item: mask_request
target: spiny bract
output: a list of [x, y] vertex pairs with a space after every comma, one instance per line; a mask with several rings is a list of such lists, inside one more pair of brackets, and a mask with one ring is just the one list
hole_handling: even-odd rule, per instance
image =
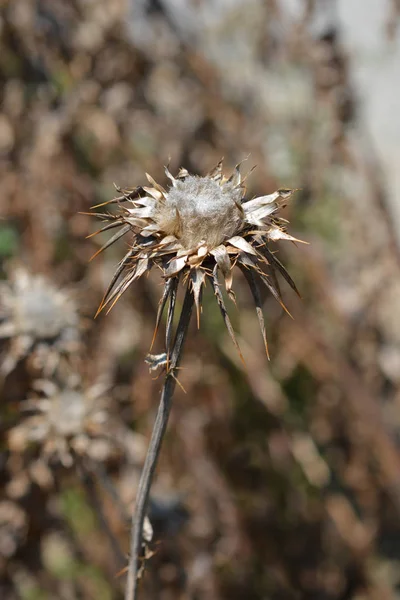
[[244, 272], [254, 299], [266, 350], [268, 351], [258, 283], [263, 283], [283, 306], [275, 271], [279, 271], [293, 289], [298, 293], [295, 284], [283, 266], [269, 247], [268, 242], [282, 239], [300, 242], [285, 231], [286, 222], [276, 216], [277, 211], [284, 206], [294, 190], [279, 190], [269, 195], [247, 200], [239, 166], [229, 178], [223, 177], [221, 160], [216, 167], [205, 177], [190, 175], [184, 168], [174, 178], [166, 167], [166, 174], [172, 184], [166, 190], [146, 174], [151, 187], [141, 186], [127, 190], [118, 189], [120, 196], [93, 208], [113, 204], [118, 204], [117, 214], [105, 213], [94, 213], [107, 224], [94, 234], [117, 227], [119, 231], [97, 252], [95, 256], [129, 232], [133, 236], [130, 249], [120, 262], [100, 306], [99, 311], [106, 307], [111, 308], [133, 281], [137, 279], [155, 265], [161, 268], [166, 281], [157, 316], [156, 332], [168, 298], [170, 302], [167, 324], [167, 353], [169, 349], [170, 338], [177, 288], [180, 276], [188, 279], [192, 287], [199, 322], [202, 289], [207, 278], [210, 280], [228, 330], [236, 346], [237, 344], [219, 285], [218, 272], [222, 275], [228, 295], [234, 299], [232, 288], [232, 271], [235, 264]]

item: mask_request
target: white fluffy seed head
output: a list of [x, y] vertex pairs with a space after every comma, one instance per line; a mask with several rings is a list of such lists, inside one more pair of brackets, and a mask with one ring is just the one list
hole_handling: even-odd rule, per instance
[[177, 180], [175, 186], [170, 189], [166, 195], [165, 201], [158, 206], [155, 219], [159, 229], [167, 234], [171, 234], [177, 237], [184, 248], [189, 249], [195, 248], [203, 242], [208, 248], [214, 248], [240, 231], [244, 223], [244, 213], [240, 206], [242, 194], [241, 189], [228, 182], [221, 185], [209, 177], [188, 176], [183, 180]]

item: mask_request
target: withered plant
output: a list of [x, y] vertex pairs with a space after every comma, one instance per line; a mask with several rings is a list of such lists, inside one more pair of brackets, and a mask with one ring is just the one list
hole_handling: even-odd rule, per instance
[[[292, 195], [293, 190], [278, 190], [271, 194], [248, 200], [239, 165], [228, 179], [222, 174], [222, 161], [205, 177], [191, 175], [183, 168], [175, 177], [165, 168], [171, 184], [167, 190], [147, 175], [151, 187], [139, 186], [133, 189], [119, 189], [119, 196], [94, 208], [115, 204], [117, 212], [94, 213], [106, 223], [97, 233], [113, 229], [119, 229], [99, 250], [96, 255], [127, 234], [130, 236], [130, 248], [119, 264], [98, 310], [111, 309], [131, 284], [154, 266], [160, 269], [165, 282], [157, 313], [154, 340], [167, 302], [168, 306], [166, 329], [165, 354], [146, 357], [151, 368], [165, 367], [165, 378], [158, 411], [138, 490], [136, 506], [132, 520], [131, 550], [125, 600], [132, 600], [137, 597], [139, 562], [143, 549], [143, 527], [151, 483], [167, 424], [181, 356], [193, 308], [196, 307], [198, 325], [202, 308], [202, 294], [205, 283], [209, 280], [230, 336], [243, 360], [226, 307], [218, 276], [222, 276], [227, 294], [235, 302], [235, 297], [232, 287], [234, 266], [238, 266], [248, 282], [254, 301], [267, 356], [268, 348], [259, 285], [264, 285], [285, 309], [276, 276], [278, 271], [298, 294], [293, 280], [270, 247], [270, 242], [281, 240], [299, 241], [286, 232], [286, 221], [277, 214]], [[181, 281], [185, 289], [184, 301], [174, 337], [173, 325], [178, 287]]]

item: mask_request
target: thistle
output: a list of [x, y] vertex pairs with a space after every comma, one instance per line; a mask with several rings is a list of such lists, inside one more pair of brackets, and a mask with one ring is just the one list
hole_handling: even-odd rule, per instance
[[34, 387], [37, 395], [25, 401], [22, 407], [23, 411], [28, 414], [19, 424], [8, 432], [8, 446], [12, 452], [23, 453], [30, 446], [35, 445], [39, 447], [41, 457], [47, 462], [59, 463], [66, 467], [72, 466], [75, 456], [85, 456], [93, 460], [106, 460], [118, 452], [118, 435], [111, 435], [111, 426], [105, 394], [108, 386], [98, 383], [86, 389], [77, 384], [68, 384], [62, 388], [48, 380], [37, 380]]
[[[297, 289], [291, 277], [268, 244], [280, 240], [300, 241], [287, 233], [285, 220], [276, 215], [285, 205], [294, 191], [281, 189], [269, 195], [248, 200], [245, 196], [245, 189], [238, 165], [230, 178], [223, 177], [221, 161], [206, 177], [192, 176], [183, 168], [175, 178], [166, 167], [166, 174], [172, 184], [166, 190], [147, 174], [150, 186], [140, 186], [133, 189], [117, 189], [119, 196], [94, 208], [114, 204], [118, 206], [116, 214], [106, 212], [94, 214], [106, 223], [96, 234], [116, 228], [117, 232], [96, 252], [95, 257], [126, 234], [130, 235], [130, 248], [119, 264], [100, 305], [98, 312], [104, 309], [110, 310], [132, 283], [155, 266], [160, 269], [165, 282], [157, 313], [154, 340], [167, 302], [166, 354], [157, 356], [149, 355], [147, 360], [151, 368], [166, 365], [166, 375], [156, 419], [139, 486], [135, 512], [132, 518], [131, 552], [125, 600], [135, 600], [137, 592], [139, 565], [139, 556], [147, 553], [143, 546], [143, 527], [151, 482], [168, 420], [178, 367], [194, 304], [199, 326], [202, 303], [202, 293], [206, 280], [210, 282], [229, 334], [242, 357], [227, 311], [219, 277], [222, 277], [228, 297], [235, 301], [235, 295], [232, 288], [234, 267], [238, 267], [244, 274], [252, 294], [267, 355], [268, 350], [260, 290], [260, 286], [265, 286], [285, 309], [276, 275], [278, 271], [297, 294]], [[178, 287], [181, 279], [187, 288], [177, 328], [173, 339], [173, 323]]]
[[0, 374], [4, 377], [13, 370], [19, 361], [32, 354], [46, 375], [52, 374], [60, 361], [61, 356], [73, 354], [79, 347], [80, 336], [79, 329], [79, 316], [74, 303], [69, 294], [56, 288], [50, 281], [39, 275], [32, 275], [22, 268], [17, 267], [13, 272], [10, 281], [0, 284], [0, 339], [8, 340], [8, 349], [0, 364]]
[[95, 255], [100, 253], [126, 234], [131, 234], [131, 247], [120, 263], [100, 305], [98, 313], [106, 307], [109, 311], [131, 284], [154, 266], [161, 268], [165, 284], [156, 320], [155, 334], [168, 299], [170, 304], [167, 320], [167, 354], [170, 350], [172, 325], [179, 279], [188, 280], [194, 296], [198, 325], [200, 321], [202, 291], [207, 278], [210, 282], [230, 336], [240, 352], [226, 308], [218, 276], [222, 276], [227, 294], [234, 301], [235, 297], [232, 287], [234, 266], [238, 266], [245, 275], [252, 293], [267, 354], [268, 350], [259, 286], [265, 286], [285, 309], [276, 276], [277, 270], [297, 293], [297, 289], [291, 277], [270, 248], [268, 243], [282, 240], [301, 241], [286, 233], [286, 221], [276, 216], [277, 211], [285, 206], [293, 191], [281, 189], [269, 195], [246, 200], [244, 184], [238, 165], [231, 177], [225, 178], [222, 173], [222, 160], [206, 177], [193, 176], [182, 168], [176, 178], [165, 168], [172, 185], [166, 190], [146, 174], [151, 187], [139, 187], [129, 190], [117, 190], [123, 195], [93, 208], [111, 204], [118, 204], [118, 214], [96, 213], [107, 224], [92, 235], [114, 228], [120, 228]]

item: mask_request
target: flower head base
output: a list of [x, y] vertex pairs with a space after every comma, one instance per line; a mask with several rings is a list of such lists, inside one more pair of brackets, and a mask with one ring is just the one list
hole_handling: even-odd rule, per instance
[[79, 318], [74, 302], [68, 294], [56, 288], [42, 276], [30, 274], [22, 268], [17, 268], [13, 273], [10, 283], [2, 283], [0, 287], [0, 338], [11, 340], [11, 346], [1, 366], [2, 375], [8, 374], [20, 360], [25, 357], [33, 350], [47, 365], [47, 370], [51, 372], [51, 365], [55, 367], [61, 354], [73, 352], [79, 345]]
[[151, 187], [140, 187], [130, 190], [119, 190], [122, 195], [95, 208], [109, 204], [118, 204], [118, 214], [102, 213], [95, 214], [108, 223], [98, 231], [103, 231], [116, 227], [121, 228], [96, 254], [101, 252], [127, 233], [133, 234], [131, 248], [121, 261], [100, 306], [99, 311], [106, 307], [111, 308], [131, 283], [156, 264], [162, 271], [166, 282], [157, 317], [156, 332], [167, 300], [171, 300], [167, 324], [167, 353], [169, 344], [177, 288], [180, 275], [190, 279], [197, 310], [198, 322], [201, 306], [201, 295], [204, 283], [209, 278], [229, 332], [236, 346], [237, 344], [219, 285], [218, 272], [222, 275], [228, 295], [234, 299], [232, 288], [232, 270], [236, 264], [245, 274], [255, 301], [259, 321], [266, 349], [267, 345], [258, 284], [263, 283], [284, 307], [274, 271], [278, 271], [298, 294], [295, 284], [283, 266], [268, 246], [268, 242], [280, 239], [298, 241], [285, 231], [286, 222], [276, 216], [277, 211], [284, 206], [292, 194], [293, 190], [279, 190], [267, 196], [246, 200], [243, 181], [238, 166], [232, 176], [226, 179], [222, 173], [222, 160], [218, 165], [205, 177], [192, 176], [183, 168], [175, 178], [166, 168], [166, 174], [171, 181], [171, 186], [166, 190], [147, 175]]

